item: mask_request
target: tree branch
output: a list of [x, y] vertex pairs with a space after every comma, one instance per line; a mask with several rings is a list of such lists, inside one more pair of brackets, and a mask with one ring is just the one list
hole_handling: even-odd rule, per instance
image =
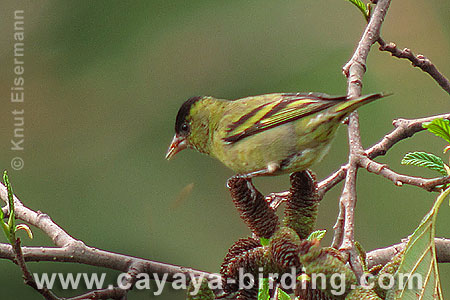
[[[367, 253], [367, 265], [369, 269], [377, 265], [384, 265], [390, 261], [394, 256], [400, 252], [405, 248], [407, 243], [407, 239], [404, 239], [402, 242], [388, 247], [374, 250]], [[435, 238], [436, 252], [437, 259], [439, 263], [450, 263], [450, 239], [439, 238]]]
[[[356, 188], [356, 181], [359, 164], [359, 157], [363, 150], [361, 142], [359, 127], [359, 120], [357, 112], [353, 112], [349, 117], [348, 131], [350, 152], [346, 179], [340, 201], [340, 211], [338, 219], [334, 227], [335, 231], [333, 242], [334, 247], [347, 251], [349, 255], [349, 262], [357, 277], [361, 278], [363, 271], [361, 262], [359, 256], [354, 248], [354, 211], [357, 199]], [[374, 12], [352, 57], [343, 68], [343, 72], [347, 78], [347, 94], [349, 98], [355, 98], [361, 96], [362, 83], [362, 79], [366, 70], [366, 61], [371, 47], [379, 38], [381, 26], [390, 4], [390, 0], [380, 0], [377, 4]], [[345, 222], [341, 222], [342, 218]]]
[[11, 247], [13, 252], [14, 260], [13, 261], [19, 266], [22, 272], [25, 284], [31, 287], [40, 293], [45, 299], [50, 300], [58, 300], [59, 298], [57, 297], [49, 290], [46, 287], [39, 289], [32, 275], [28, 269], [25, 262], [22, 251], [21, 246], [20, 238], [16, 238], [14, 245]]
[[[151, 278], [162, 278], [163, 274], [168, 274], [167, 281], [172, 282], [176, 274], [183, 274], [187, 276], [201, 276], [210, 279], [221, 279], [219, 275], [179, 266], [153, 261], [121, 254], [110, 252], [85, 245], [82, 241], [76, 239], [71, 236], [59, 226], [47, 215], [39, 211], [36, 212], [24, 206], [18, 198], [14, 195], [15, 211], [16, 218], [26, 222], [42, 230], [45, 234], [51, 238], [53, 242], [57, 247], [20, 247], [23, 261], [53, 261], [79, 263], [93, 266], [102, 267], [127, 273], [137, 270], [149, 274]], [[7, 259], [14, 261], [16, 257], [13, 247], [8, 244], [0, 244], [0, 258]], [[0, 197], [6, 204], [7, 200], [7, 188], [2, 184], [0, 184]], [[116, 290], [109, 293], [116, 295], [118, 291]], [[221, 294], [222, 290], [216, 290], [216, 294]], [[100, 291], [97, 291], [89, 295], [97, 295]], [[101, 291], [103, 295], [107, 291]]]
[[380, 141], [369, 148], [365, 152], [365, 154], [368, 158], [373, 159], [379, 156], [385, 155], [389, 149], [393, 147], [397, 143], [403, 140], [412, 136], [416, 133], [424, 130], [423, 125], [424, 123], [429, 122], [433, 120], [442, 118], [445, 119], [450, 120], [450, 113], [446, 113], [448, 114], [443, 114], [434, 116], [416, 119], [399, 119], [392, 121], [395, 129], [388, 134], [383, 137]]
[[366, 157], [362, 156], [359, 159], [360, 166], [364, 168], [370, 172], [380, 175], [392, 181], [395, 185], [400, 186], [407, 184], [423, 188], [428, 191], [440, 191], [436, 187], [450, 182], [450, 176], [440, 177], [442, 178], [429, 179], [418, 177], [409, 176], [396, 173], [383, 164], [378, 163]]
[[[401, 141], [412, 136], [416, 133], [425, 130], [422, 125], [435, 119], [439, 119], [441, 118], [450, 120], [450, 114], [444, 114], [417, 119], [398, 119], [393, 122], [395, 129], [388, 134], [387, 134], [378, 142], [369, 148], [365, 150], [360, 159], [365, 162], [359, 165], [364, 168], [371, 163], [376, 163], [372, 159], [386, 154], [388, 150]], [[414, 177], [393, 173], [401, 177], [400, 179], [393, 181], [395, 183], [399, 181], [403, 184], [409, 184], [426, 189], [428, 191], [437, 191], [435, 187], [444, 183], [446, 180], [442, 178], [429, 179], [417, 177]], [[345, 178], [346, 170], [349, 166], [348, 162], [318, 184], [319, 194], [322, 196]], [[368, 170], [375, 174], [382, 175], [382, 174]], [[383, 165], [386, 169], [388, 167]], [[401, 180], [402, 178], [406, 180]]]
[[382, 51], [390, 52], [392, 56], [402, 59], [406, 59], [410, 61], [414, 67], [418, 67], [423, 71], [429, 74], [446, 92], [450, 94], [450, 82], [443, 74], [439, 72], [435, 65], [426, 57], [419, 54], [415, 56], [410, 49], [406, 48], [402, 50], [398, 49], [395, 43], [388, 43], [386, 44], [384, 40], [380, 38], [378, 42], [380, 45], [379, 50]]

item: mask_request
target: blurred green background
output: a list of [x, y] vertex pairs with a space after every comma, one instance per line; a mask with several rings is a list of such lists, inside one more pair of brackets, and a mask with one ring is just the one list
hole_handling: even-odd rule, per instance
[[[249, 234], [230, 200], [224, 181], [234, 173], [212, 159], [191, 151], [185, 151], [168, 163], [163, 157], [172, 137], [175, 116], [181, 103], [190, 96], [207, 94], [230, 99], [266, 93], [311, 91], [339, 94], [346, 93], [346, 81], [340, 69], [351, 56], [365, 25], [360, 12], [347, 1], [255, 1], [22, 1], [7, 0], [0, 3], [0, 86], [2, 102], [0, 167], [9, 170], [16, 194], [31, 209], [44, 211], [73, 236], [94, 247], [217, 273], [228, 247], [236, 240]], [[407, 62], [378, 51], [375, 45], [369, 56], [363, 92], [394, 92], [393, 96], [360, 110], [362, 136], [365, 147], [371, 145], [392, 129], [392, 120], [396, 118], [413, 118], [448, 112], [450, 98], [430, 77]], [[391, 182], [362, 170], [359, 174], [356, 219], [356, 237], [367, 250], [391, 245], [411, 233], [431, 206], [436, 195], [411, 186], [396, 187]], [[393, 1], [382, 29], [383, 38], [428, 56], [445, 75], [450, 76], [450, 1]], [[420, 150], [441, 154], [444, 142], [425, 132], [400, 143], [377, 161], [388, 164], [397, 172], [430, 177], [439, 175], [422, 169], [400, 165], [401, 158], [407, 151]], [[17, 9], [25, 9], [25, 100], [24, 104], [10, 103], [10, 89], [13, 84], [13, 15]], [[9, 261], [0, 261], [0, 288], [2, 296], [11, 299], [41, 299], [37, 293], [23, 284], [18, 267]], [[345, 162], [348, 155], [346, 129], [342, 126], [330, 154], [314, 170], [322, 179]], [[317, 228], [329, 230], [324, 244], [330, 243], [337, 214], [341, 183], [328, 193], [321, 204]], [[25, 149], [22, 154], [10, 150], [13, 134], [13, 108], [25, 110]], [[115, 273], [79, 265], [47, 263], [29, 263], [32, 272], [106, 272], [114, 279]], [[288, 187], [288, 175], [255, 180], [255, 184], [265, 193], [283, 190]], [[437, 236], [450, 237], [450, 207], [443, 205], [438, 220]], [[53, 245], [43, 233], [34, 228], [35, 240], [22, 239], [25, 245]], [[449, 296], [450, 266], [440, 265], [444, 292]], [[18, 154], [24, 158], [25, 166], [21, 171], [12, 171], [9, 161]], [[158, 299], [184, 299], [183, 292], [171, 290], [170, 285]], [[153, 290], [131, 292], [130, 299], [154, 298]], [[192, 193], [181, 202], [176, 200], [181, 190], [192, 182], [194, 186]], [[78, 292], [57, 290], [58, 295], [69, 296]]]

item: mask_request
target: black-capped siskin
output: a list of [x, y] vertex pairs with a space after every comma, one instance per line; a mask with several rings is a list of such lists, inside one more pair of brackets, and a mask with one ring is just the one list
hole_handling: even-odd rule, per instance
[[217, 99], [209, 96], [193, 97], [184, 102], [178, 112], [175, 125], [175, 135], [166, 155], [167, 160], [171, 158], [180, 151], [186, 148], [191, 148], [214, 157], [243, 177], [251, 177], [265, 175], [275, 175], [305, 170], [321, 160], [328, 151], [339, 124], [353, 111], [359, 107], [386, 96], [380, 93], [368, 95], [349, 100], [346, 96], [336, 97], [313, 93], [277, 93], [250, 97], [234, 100]]

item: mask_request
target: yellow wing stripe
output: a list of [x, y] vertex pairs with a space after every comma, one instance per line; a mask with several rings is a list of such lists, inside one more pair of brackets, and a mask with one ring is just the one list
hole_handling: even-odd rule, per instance
[[[275, 101], [275, 102], [259, 106], [259, 107], [247, 114], [248, 118], [242, 118], [233, 124], [234, 126], [229, 128], [228, 132], [230, 136], [231, 135], [238, 134], [250, 128], [259, 122], [265, 117], [260, 117], [266, 115], [273, 110], [274, 107], [279, 104], [280, 101]], [[244, 122], [241, 121], [244, 120]]]
[[228, 128], [227, 136], [223, 140], [228, 143], [234, 143], [244, 138], [265, 130], [290, 122], [297, 120], [328, 108], [342, 102], [346, 98], [329, 98], [312, 95], [289, 95], [275, 101], [261, 105], [242, 117]]

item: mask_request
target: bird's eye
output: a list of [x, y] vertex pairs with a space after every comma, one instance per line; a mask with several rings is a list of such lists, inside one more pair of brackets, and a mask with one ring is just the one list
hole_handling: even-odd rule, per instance
[[181, 130], [185, 132], [187, 132], [189, 129], [189, 125], [187, 123], [183, 123], [181, 127]]

